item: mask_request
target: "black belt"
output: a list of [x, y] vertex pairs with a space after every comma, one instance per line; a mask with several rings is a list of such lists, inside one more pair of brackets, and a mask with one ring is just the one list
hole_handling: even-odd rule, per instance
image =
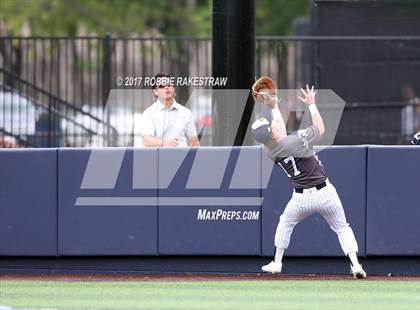
[[[323, 188], [327, 185], [326, 182], [323, 182], [315, 186], [316, 189], [319, 190]], [[298, 193], [303, 193], [304, 188], [295, 188], [295, 192]]]

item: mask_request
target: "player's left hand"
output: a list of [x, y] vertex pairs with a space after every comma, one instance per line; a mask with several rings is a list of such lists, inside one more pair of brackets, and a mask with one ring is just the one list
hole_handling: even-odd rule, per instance
[[302, 93], [303, 97], [299, 96], [298, 97], [299, 100], [304, 103], [308, 105], [313, 104], [315, 104], [315, 97], [316, 91], [314, 91], [314, 87], [313, 85], [310, 89], [308, 85], [306, 85], [306, 91], [302, 88], [300, 89]]
[[261, 101], [270, 108], [272, 109], [278, 106], [278, 99], [276, 95], [270, 95], [268, 92], [264, 91], [260, 91], [258, 95]]

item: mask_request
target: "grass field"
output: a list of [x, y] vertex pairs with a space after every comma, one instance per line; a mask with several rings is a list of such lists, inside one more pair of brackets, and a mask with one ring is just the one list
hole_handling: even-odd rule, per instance
[[77, 282], [12, 280], [0, 280], [0, 305], [16, 308], [80, 309], [335, 309], [420, 309], [420, 281], [371, 281], [339, 280], [308, 280], [268, 281], [264, 280], [250, 281], [188, 281], [166, 282], [157, 281]]

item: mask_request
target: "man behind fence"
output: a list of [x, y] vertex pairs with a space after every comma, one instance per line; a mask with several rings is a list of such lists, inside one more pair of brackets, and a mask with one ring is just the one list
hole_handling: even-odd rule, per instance
[[140, 131], [143, 138], [143, 145], [149, 147], [177, 147], [200, 146], [192, 114], [190, 110], [175, 101], [175, 93], [174, 86], [170, 83], [171, 79], [170, 75], [166, 73], [160, 73], [155, 76], [153, 86], [153, 93], [156, 100], [153, 104], [144, 111], [142, 118], [142, 122], [140, 126]]

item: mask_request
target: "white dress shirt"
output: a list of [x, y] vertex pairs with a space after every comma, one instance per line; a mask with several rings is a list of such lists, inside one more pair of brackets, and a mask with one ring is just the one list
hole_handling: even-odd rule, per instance
[[191, 111], [187, 108], [179, 104], [175, 100], [170, 108], [168, 108], [157, 99], [153, 104], [144, 111], [142, 117], [142, 121], [140, 127], [141, 136], [150, 135], [158, 139], [167, 140], [177, 138], [178, 140], [178, 146], [184, 147], [188, 147], [188, 140], [197, 136], [196, 130], [193, 117]]

